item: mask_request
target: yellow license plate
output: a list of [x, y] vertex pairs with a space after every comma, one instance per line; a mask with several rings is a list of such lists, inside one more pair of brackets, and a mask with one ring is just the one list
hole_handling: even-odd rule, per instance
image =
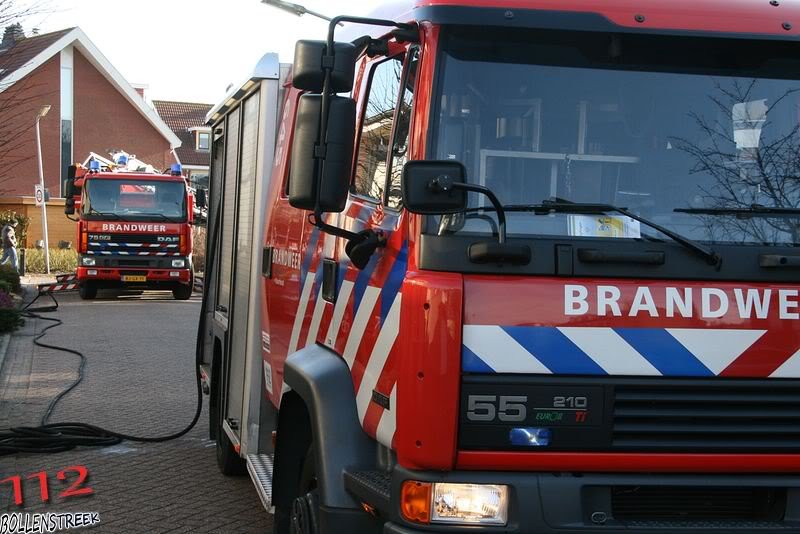
[[123, 282], [146, 282], [147, 278], [143, 275], [123, 275], [121, 278]]

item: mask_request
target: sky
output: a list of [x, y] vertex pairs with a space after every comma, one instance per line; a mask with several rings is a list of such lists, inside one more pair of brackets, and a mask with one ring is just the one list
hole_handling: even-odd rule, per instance
[[[31, 16], [21, 21], [27, 34], [33, 27], [44, 33], [78, 25], [96, 46], [130, 83], [149, 85], [147, 96], [151, 99], [176, 100], [214, 104], [222, 100], [229, 84], [238, 85], [247, 78], [264, 53], [277, 51], [281, 62], [291, 63], [295, 41], [299, 39], [324, 39], [327, 31], [327, 22], [307, 15], [299, 17], [266, 5], [257, 0], [15, 0], [21, 6], [30, 1], [44, 2], [44, 13]], [[372, 4], [371, 0], [293, 0], [327, 16], [343, 15], [365, 15], [364, 6]]]

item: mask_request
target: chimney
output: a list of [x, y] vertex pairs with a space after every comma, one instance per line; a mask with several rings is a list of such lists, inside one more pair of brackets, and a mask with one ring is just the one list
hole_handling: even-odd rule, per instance
[[132, 83], [131, 85], [134, 89], [143, 99], [147, 100], [147, 90], [150, 86], [147, 84], [140, 84]]
[[0, 47], [5, 48], [9, 48], [14, 46], [18, 42], [25, 38], [24, 30], [21, 24], [16, 23], [6, 27], [4, 33]]

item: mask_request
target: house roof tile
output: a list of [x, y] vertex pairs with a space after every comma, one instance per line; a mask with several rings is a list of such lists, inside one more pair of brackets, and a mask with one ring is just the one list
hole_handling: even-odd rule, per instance
[[210, 155], [208, 151], [195, 151], [194, 133], [188, 129], [204, 126], [205, 116], [212, 107], [212, 104], [158, 100], [154, 100], [153, 104], [158, 114], [164, 121], [182, 141], [182, 146], [176, 150], [181, 163], [185, 165], [195, 165], [208, 166], [210, 161]]
[[39, 35], [32, 35], [18, 41], [12, 47], [8, 48], [0, 49], [0, 81], [14, 73], [18, 69], [32, 60], [39, 54], [62, 37], [75, 28], [66, 28], [66, 29]]

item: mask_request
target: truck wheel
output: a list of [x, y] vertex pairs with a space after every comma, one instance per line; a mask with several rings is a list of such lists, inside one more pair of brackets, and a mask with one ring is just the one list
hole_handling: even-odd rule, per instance
[[180, 284], [172, 290], [173, 296], [176, 300], [187, 300], [191, 298], [193, 291], [193, 287], [191, 284], [187, 285]]
[[319, 509], [317, 482], [313, 448], [309, 447], [303, 466], [298, 488], [298, 494], [293, 500], [290, 506], [275, 506], [274, 534], [315, 534], [319, 533], [318, 518], [318, 507]]
[[85, 282], [79, 286], [79, 295], [81, 299], [86, 300], [90, 300], [95, 298], [97, 294], [97, 286], [90, 282]]

